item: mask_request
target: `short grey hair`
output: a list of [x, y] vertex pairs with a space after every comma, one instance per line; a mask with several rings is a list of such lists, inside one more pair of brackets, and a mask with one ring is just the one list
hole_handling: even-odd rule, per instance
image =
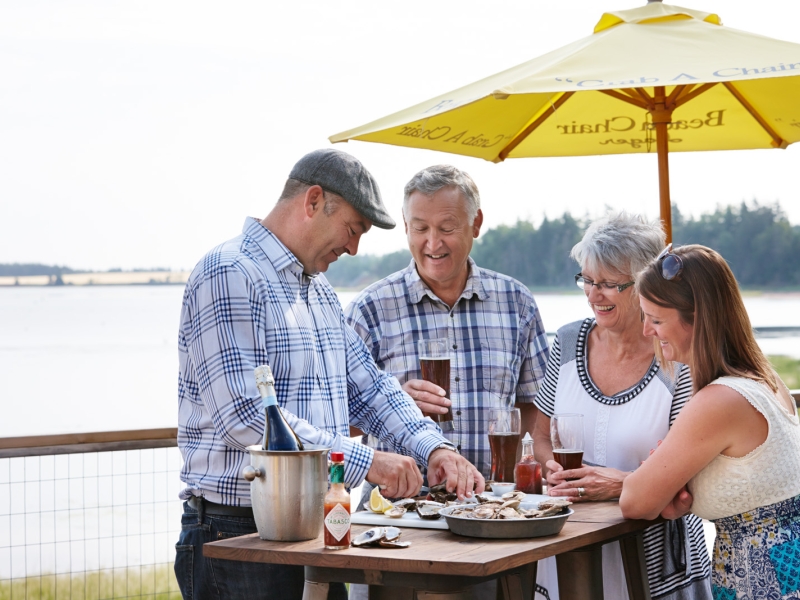
[[[283, 190], [277, 202], [279, 203], [287, 201], [301, 194], [303, 194], [312, 186], [304, 182], [291, 178], [287, 180]], [[326, 216], [330, 216], [337, 211], [344, 199], [340, 196], [323, 188], [323, 196], [325, 203], [323, 206], [323, 211]]]
[[613, 270], [619, 273], [634, 276], [645, 267], [664, 249], [666, 236], [658, 220], [648, 221], [640, 215], [623, 212], [611, 214], [592, 223], [587, 229], [581, 241], [572, 248], [570, 256], [579, 263], [581, 269], [588, 268], [594, 270]]
[[466, 202], [466, 207], [469, 223], [473, 224], [480, 206], [480, 196], [476, 185], [469, 174], [451, 165], [436, 165], [424, 169], [416, 174], [406, 185], [404, 189], [403, 216], [407, 218], [407, 209], [410, 196], [415, 192], [419, 192], [427, 196], [432, 196], [440, 190], [447, 187], [455, 187], [459, 189]]

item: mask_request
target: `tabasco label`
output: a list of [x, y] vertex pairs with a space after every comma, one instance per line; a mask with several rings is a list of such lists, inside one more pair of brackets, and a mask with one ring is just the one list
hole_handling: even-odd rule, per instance
[[341, 541], [344, 536], [350, 531], [350, 512], [341, 505], [337, 503], [335, 507], [329, 511], [324, 520], [325, 527], [330, 534], [334, 537], [336, 541]]

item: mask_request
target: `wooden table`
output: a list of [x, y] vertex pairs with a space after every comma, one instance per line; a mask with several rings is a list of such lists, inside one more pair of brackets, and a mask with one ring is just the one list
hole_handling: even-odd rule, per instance
[[[324, 550], [322, 539], [300, 542], [272, 542], [261, 540], [254, 534], [206, 544], [203, 555], [211, 558], [305, 566], [306, 586], [304, 600], [325, 599], [329, 582], [367, 583], [370, 587], [370, 599], [409, 598], [410, 588], [417, 589], [417, 598], [436, 597], [435, 593], [448, 592], [493, 579], [498, 579], [498, 588], [507, 600], [532, 599], [536, 573], [536, 561], [555, 555], [557, 560], [560, 597], [564, 600], [602, 599], [602, 544], [620, 540], [630, 600], [650, 600], [640, 531], [653, 522], [623, 519], [617, 502], [573, 504], [574, 513], [557, 536], [517, 540], [493, 540], [463, 537], [441, 530], [403, 528], [402, 540], [413, 542], [408, 549], [353, 548], [339, 551]], [[354, 525], [351, 534], [357, 535], [369, 527]]]

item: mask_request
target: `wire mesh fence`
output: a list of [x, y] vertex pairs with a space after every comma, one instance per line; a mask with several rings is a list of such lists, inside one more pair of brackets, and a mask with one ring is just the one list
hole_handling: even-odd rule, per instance
[[177, 498], [181, 485], [179, 477], [181, 458], [177, 447], [153, 448], [0, 458], [0, 600], [44, 599], [181, 598], [173, 571], [174, 547], [180, 528], [181, 503]]

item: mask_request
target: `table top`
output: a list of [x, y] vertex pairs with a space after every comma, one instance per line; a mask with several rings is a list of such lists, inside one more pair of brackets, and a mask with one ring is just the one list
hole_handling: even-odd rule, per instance
[[[463, 537], [441, 530], [403, 528], [402, 540], [413, 542], [408, 549], [356, 548], [334, 551], [324, 549], [321, 533], [318, 539], [299, 542], [274, 542], [261, 540], [256, 533], [204, 545], [204, 555], [211, 558], [331, 568], [356, 569], [445, 575], [488, 576], [551, 556], [597, 543], [606, 542], [640, 531], [654, 522], [650, 521], [623, 519], [617, 501], [613, 502], [579, 503], [572, 506], [575, 511], [558, 535], [539, 538], [502, 540]], [[369, 527], [354, 525], [352, 535], [357, 535]]]

